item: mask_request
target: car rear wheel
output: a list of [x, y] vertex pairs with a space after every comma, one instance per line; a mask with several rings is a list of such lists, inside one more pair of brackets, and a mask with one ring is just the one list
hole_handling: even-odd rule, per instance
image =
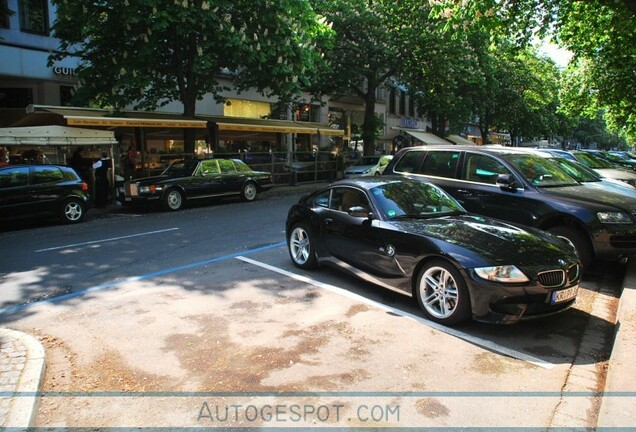
[[288, 238], [288, 248], [291, 259], [295, 266], [304, 269], [312, 269], [316, 267], [317, 263], [313, 241], [308, 229], [304, 224], [298, 224], [293, 227]]
[[550, 229], [547, 231], [563, 239], [572, 245], [583, 267], [589, 267], [593, 259], [593, 252], [591, 244], [585, 236], [579, 231], [573, 228], [566, 226], [557, 226]]
[[180, 210], [183, 206], [184, 197], [182, 193], [177, 189], [172, 189], [167, 191], [165, 195], [163, 200], [164, 208], [171, 211], [176, 211]]
[[65, 200], [61, 209], [61, 217], [64, 222], [69, 223], [75, 223], [80, 222], [83, 218], [85, 214], [85, 207], [83, 203], [78, 199], [74, 198], [69, 199]]
[[242, 190], [241, 193], [241, 199], [244, 201], [252, 201], [256, 198], [257, 194], [257, 190], [256, 186], [253, 182], [249, 182], [244, 185]]
[[418, 273], [415, 288], [415, 295], [420, 306], [428, 318], [438, 323], [446, 325], [453, 325], [468, 320], [471, 315], [471, 308], [470, 299], [466, 283], [460, 273], [450, 263], [440, 260], [435, 260], [425, 265]]

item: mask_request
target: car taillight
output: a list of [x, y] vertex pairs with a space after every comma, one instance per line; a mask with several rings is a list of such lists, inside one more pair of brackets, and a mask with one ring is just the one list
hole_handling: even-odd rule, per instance
[[87, 192], [88, 190], [88, 186], [86, 182], [82, 182], [82, 187], [81, 185], [82, 191]]

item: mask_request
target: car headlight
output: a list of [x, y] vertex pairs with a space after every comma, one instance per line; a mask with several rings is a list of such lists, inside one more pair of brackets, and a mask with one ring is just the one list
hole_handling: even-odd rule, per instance
[[139, 193], [147, 193], [153, 194], [162, 190], [162, 186], [150, 185], [148, 186], [140, 186], [139, 189]]
[[597, 215], [598, 218], [601, 223], [627, 224], [632, 223], [631, 218], [627, 214], [620, 212], [598, 212]]
[[517, 283], [528, 282], [529, 280], [518, 268], [513, 265], [507, 265], [503, 266], [499, 266], [476, 268], [474, 270], [479, 277], [485, 280], [508, 283]]

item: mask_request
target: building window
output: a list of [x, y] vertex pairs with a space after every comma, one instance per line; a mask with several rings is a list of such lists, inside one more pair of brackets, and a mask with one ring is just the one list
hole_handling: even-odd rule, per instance
[[49, 29], [48, 24], [48, 7], [47, 0], [20, 0], [19, 5], [20, 25], [22, 31], [43, 34], [47, 34]]
[[0, 28], [4, 28], [6, 29], [10, 28], [10, 24], [9, 19], [11, 13], [9, 9], [8, 8], [7, 0], [0, 0]]
[[72, 100], [74, 93], [74, 87], [70, 86], [60, 86], [60, 105], [63, 106], [72, 106]]
[[396, 92], [395, 88], [391, 88], [389, 96], [389, 114], [395, 114], [396, 112], [396, 106], [395, 102]]
[[0, 108], [24, 108], [28, 105], [33, 103], [33, 90], [30, 88], [0, 88]]
[[408, 112], [408, 116], [411, 117], [415, 117], [415, 108], [414, 99], [411, 95], [411, 97], [409, 97], [409, 102], [408, 106], [409, 106]]
[[399, 108], [399, 114], [402, 116], [404, 116], [406, 112], [406, 93], [402, 91], [401, 93], [400, 91]]

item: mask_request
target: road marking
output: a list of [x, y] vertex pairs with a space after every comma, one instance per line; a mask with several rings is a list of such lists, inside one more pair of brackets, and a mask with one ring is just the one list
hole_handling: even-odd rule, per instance
[[45, 303], [53, 303], [76, 297], [80, 297], [86, 294], [120, 286], [129, 283], [149, 279], [155, 277], [203, 266], [227, 260], [248, 254], [260, 252], [285, 245], [285, 242], [277, 242], [279, 243], [270, 244], [253, 248], [249, 250], [214, 258], [207, 260], [181, 266], [169, 268], [138, 276], [129, 277], [123, 280], [103, 284], [76, 291], [50, 298], [12, 306], [0, 309], [0, 315], [14, 313], [23, 310]]
[[380, 309], [402, 317], [408, 318], [439, 331], [456, 337], [492, 351], [501, 354], [547, 369], [552, 369], [555, 365], [533, 356], [514, 350], [504, 347], [500, 345], [433, 322], [424, 318], [384, 304], [375, 301], [360, 295], [333, 285], [324, 283], [311, 278], [294, 273], [242, 256], [237, 256], [236, 258], [243, 261], [266, 269], [314, 286], [324, 289], [360, 302], [368, 304]]
[[170, 228], [168, 229], [160, 230], [141, 233], [125, 236], [115, 237], [99, 240], [85, 242], [54, 247], [36, 250], [35, 251], [36, 253], [56, 250], [93, 244], [108, 242], [131, 238], [161, 233], [177, 230], [180, 228]]

